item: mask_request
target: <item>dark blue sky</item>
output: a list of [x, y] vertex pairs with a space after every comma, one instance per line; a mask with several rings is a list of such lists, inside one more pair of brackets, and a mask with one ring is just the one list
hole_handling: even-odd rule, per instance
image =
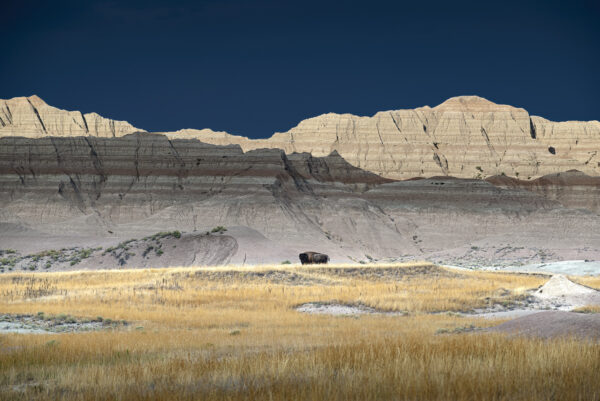
[[600, 1], [478, 1], [344, 2], [306, 1], [291, 3], [280, 1], [197, 1], [83, 2], [9, 0], [3, 4], [0, 32], [0, 98], [37, 94], [53, 106], [86, 112], [95, 111], [106, 117], [127, 120], [138, 127], [154, 131], [188, 128], [210, 128], [253, 137], [266, 137], [294, 126], [302, 119], [327, 112], [348, 112], [360, 115], [371, 115], [378, 111], [438, 104], [450, 96], [476, 94], [497, 102], [523, 107], [534, 114], [555, 120], [600, 120]]

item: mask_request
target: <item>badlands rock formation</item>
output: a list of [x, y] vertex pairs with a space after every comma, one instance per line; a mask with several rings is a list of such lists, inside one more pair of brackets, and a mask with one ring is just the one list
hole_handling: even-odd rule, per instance
[[[254, 263], [296, 261], [299, 252], [314, 249], [329, 254], [334, 262], [365, 261], [382, 258], [448, 260], [494, 260], [538, 262], [548, 260], [600, 258], [600, 216], [592, 211], [568, 209], [555, 200], [519, 187], [498, 187], [486, 181], [445, 177], [394, 182], [350, 165], [336, 153], [321, 158], [305, 153], [287, 155], [281, 149], [262, 149], [243, 152], [238, 145], [217, 146], [190, 139], [169, 139], [164, 135], [137, 133], [117, 138], [76, 137], [35, 139], [18, 137], [0, 138], [0, 249], [12, 248], [24, 253], [75, 246], [113, 246], [119, 242], [168, 230], [177, 230], [196, 236], [220, 225], [228, 228], [227, 235], [236, 241], [228, 247], [236, 251], [225, 258], [228, 263]], [[219, 250], [197, 249], [198, 254], [222, 254]], [[155, 263], [169, 263], [166, 254]], [[189, 255], [189, 261], [207, 259]]]
[[453, 98], [433, 108], [427, 106], [415, 109], [379, 112], [372, 117], [360, 117], [349, 114], [326, 114], [305, 120], [287, 132], [274, 134], [270, 139], [255, 140], [207, 130], [184, 130], [165, 134], [172, 138], [196, 138], [205, 142], [221, 145], [235, 143], [247, 150], [265, 147], [283, 149], [287, 152], [308, 152], [315, 156], [325, 156], [335, 150], [352, 165], [392, 179], [403, 179], [441, 175], [465, 178], [481, 178], [503, 174], [524, 179], [576, 169], [591, 175], [600, 175], [600, 122], [552, 122], [540, 117], [530, 116], [526, 110], [505, 105], [499, 105], [477, 96], [462, 96]]
[[82, 114], [78, 111], [66, 111], [50, 106], [37, 96], [19, 97], [7, 100], [0, 100], [0, 137], [17, 136], [32, 138], [38, 138], [48, 136], [54, 136], [59, 137], [72, 136], [118, 137], [130, 133], [143, 130], [138, 129], [126, 122], [107, 119], [95, 113]]
[[[305, 120], [287, 132], [275, 133], [271, 138], [254, 140], [207, 129], [199, 130], [189, 129], [163, 133], [171, 139], [195, 139], [215, 145], [240, 145], [244, 151], [265, 148], [278, 148], [288, 153], [305, 152], [317, 157], [326, 156], [335, 151], [351, 165], [391, 179], [407, 179], [415, 177], [450, 176], [465, 178], [484, 178], [502, 174], [524, 180], [575, 169], [592, 176], [600, 176], [600, 122], [553, 122], [540, 117], [532, 116], [524, 109], [505, 105], [499, 105], [477, 96], [463, 96], [452, 98], [433, 108], [427, 106], [414, 109], [379, 112], [371, 117], [361, 117], [348, 114], [326, 114]], [[140, 130], [127, 123], [105, 119], [93, 113], [83, 115], [79, 112], [64, 111], [49, 106], [36, 96], [15, 99], [0, 101], [0, 137], [13, 136], [37, 137], [48, 136], [86, 136], [117, 137]]]
[[569, 208], [586, 209], [600, 213], [600, 177], [593, 177], [576, 170], [570, 170], [565, 172], [546, 175], [537, 179], [527, 181], [505, 176], [498, 176], [490, 177], [486, 180], [498, 187], [505, 188], [519, 188], [538, 193], [548, 199], [557, 201], [564, 206]]
[[[336, 154], [323, 158], [315, 158], [308, 154], [287, 155], [280, 149], [266, 149], [244, 152], [236, 145], [216, 146], [193, 140], [171, 140], [161, 135], [137, 133], [118, 138], [73, 137], [32, 139], [15, 137], [0, 139], [0, 221], [6, 234], [2, 246], [13, 248], [31, 247], [26, 251], [35, 251], [64, 235], [68, 243], [92, 246], [101, 237], [105, 243], [142, 236], [165, 230], [207, 231], [218, 225], [225, 225], [247, 249], [241, 249], [238, 261], [263, 260], [295, 260], [300, 250], [321, 245], [334, 237], [329, 231], [339, 231], [338, 259], [353, 255], [364, 257], [358, 245], [363, 242], [376, 252], [390, 254], [396, 249], [411, 251], [414, 247], [408, 233], [399, 235], [393, 222], [373, 206], [355, 196], [389, 180], [351, 166]], [[44, 239], [23, 242], [23, 237]], [[339, 229], [328, 228], [333, 224]]]
[[[532, 263], [570, 259], [600, 259], [600, 224], [596, 151], [599, 138], [598, 123], [553, 123], [528, 115], [526, 111], [472, 97], [454, 98], [437, 107], [379, 113], [372, 118], [329, 114], [304, 121], [294, 129], [260, 141], [207, 130], [157, 134], [143, 132], [124, 122], [116, 122], [94, 115], [58, 110], [33, 97], [12, 99], [3, 103], [0, 115], [0, 249], [12, 248], [24, 254], [47, 249], [106, 246], [168, 230], [181, 230], [189, 242], [184, 259], [181, 252], [166, 252], [156, 262], [158, 266], [219, 260], [224, 263], [255, 263], [297, 261], [298, 253], [311, 249], [329, 254], [333, 262], [424, 259], [451, 263], [492, 264]], [[226, 247], [203, 236], [215, 226], [227, 226]], [[129, 259], [147, 267], [155, 263], [138, 255]], [[389, 177], [430, 176], [397, 182]], [[537, 179], [532, 178], [547, 171], [556, 172]], [[565, 171], [574, 166], [583, 172]]]

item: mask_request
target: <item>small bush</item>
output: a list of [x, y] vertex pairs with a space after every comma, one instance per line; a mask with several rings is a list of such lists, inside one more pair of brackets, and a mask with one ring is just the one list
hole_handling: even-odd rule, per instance
[[210, 231], [213, 233], [222, 233], [228, 230], [223, 226], [216, 226]]
[[290, 264], [292, 263], [288, 260], [284, 260], [286, 261], [282, 261], [281, 264], [284, 265]]

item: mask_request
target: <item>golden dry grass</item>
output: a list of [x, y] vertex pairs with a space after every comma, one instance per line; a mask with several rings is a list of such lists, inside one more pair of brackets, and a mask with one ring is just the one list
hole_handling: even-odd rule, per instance
[[573, 310], [574, 312], [585, 313], [600, 313], [600, 306], [596, 305], [589, 305], [581, 307], [580, 307]]
[[[110, 331], [53, 335], [0, 335], [0, 399], [133, 400], [156, 399], [273, 399], [358, 400], [381, 399], [495, 399], [518, 400], [541, 399], [600, 399], [600, 345], [569, 339], [546, 341], [479, 333], [435, 334], [471, 326], [486, 327], [494, 322], [431, 312], [468, 310], [496, 302], [510, 302], [523, 296], [527, 289], [538, 288], [547, 279], [535, 276], [476, 272], [454, 272], [423, 263], [397, 265], [304, 267], [286, 266], [163, 269], [0, 275], [0, 303], [4, 313], [62, 313], [91, 318], [98, 316], [132, 322], [129, 326]], [[300, 314], [293, 309], [299, 303], [332, 301], [351, 304], [360, 303], [381, 309], [408, 312], [408, 316], [369, 315], [357, 317], [338, 317]]]
[[575, 282], [576, 282], [583, 285], [600, 290], [600, 276], [573, 276], [568, 278]]

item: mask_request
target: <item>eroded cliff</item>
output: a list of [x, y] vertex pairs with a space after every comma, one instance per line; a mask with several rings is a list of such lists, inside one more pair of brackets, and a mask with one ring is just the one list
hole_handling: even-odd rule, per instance
[[[421, 108], [380, 112], [371, 117], [361, 117], [349, 114], [326, 114], [305, 120], [286, 132], [276, 133], [268, 139], [250, 139], [208, 129], [199, 130], [189, 129], [163, 133], [171, 139], [196, 139], [215, 145], [239, 145], [245, 151], [264, 148], [278, 148], [288, 153], [305, 152], [317, 157], [326, 156], [335, 151], [353, 166], [393, 179], [403, 179], [441, 175], [465, 178], [484, 178], [502, 174], [525, 180], [575, 169], [592, 176], [600, 176], [600, 121], [580, 122], [576, 121], [556, 122], [530, 115], [526, 110], [506, 105], [499, 105], [477, 96], [461, 96], [452, 98], [433, 108], [426, 106]], [[127, 123], [105, 119], [95, 114], [84, 114], [60, 110], [47, 105], [35, 95], [29, 98], [17, 98], [0, 102], [0, 137], [13, 136], [37, 137], [50, 136], [81, 136], [118, 137], [140, 130]]]
[[495, 104], [478, 96], [462, 96], [449, 99], [435, 108], [423, 107], [412, 110], [401, 110], [380, 112], [371, 117], [360, 117], [349, 114], [326, 114], [305, 120], [289, 131], [275, 134], [269, 139], [253, 140], [208, 130], [183, 130], [166, 134], [173, 138], [193, 137], [209, 143], [219, 144], [236, 143], [246, 150], [266, 147], [283, 149], [287, 152], [308, 152], [316, 156], [326, 155], [335, 150], [352, 165], [389, 178], [398, 179], [444, 175], [466, 178], [481, 178], [503, 174], [524, 179], [532, 179], [543, 175], [577, 169], [590, 175], [600, 175], [600, 125], [599, 121], [581, 122], [554, 122], [531, 115], [524, 109]]
[[19, 136], [31, 138], [38, 138], [48, 136], [62, 137], [83, 136], [106, 137], [119, 137], [134, 132], [145, 131], [134, 127], [125, 121], [117, 121], [105, 118], [95, 113], [89, 113], [83, 114], [78, 111], [69, 111], [58, 109], [47, 104], [36, 95], [28, 97], [18, 97], [7, 100], [0, 100], [0, 137]]
[[[434, 258], [450, 254], [473, 255], [473, 247], [494, 255], [498, 249], [519, 249], [519, 258], [538, 262], [549, 255], [558, 258], [590, 258], [600, 255], [600, 217], [595, 211], [564, 208], [559, 199], [515, 185], [495, 184], [482, 180], [443, 177], [402, 181], [393, 181], [350, 165], [337, 152], [320, 158], [303, 152], [288, 154], [279, 149], [258, 149], [245, 152], [237, 145], [211, 145], [192, 139], [171, 139], [159, 134], [138, 133], [116, 138], [78, 137], [0, 138], [0, 246], [33, 251], [50, 247], [112, 245], [116, 242], [146, 236], [163, 230], [182, 230], [195, 238], [217, 226], [226, 226], [236, 248], [224, 260], [228, 263], [262, 263], [296, 259], [299, 252], [314, 249], [328, 252], [334, 261], [369, 260], [373, 258]], [[203, 260], [190, 252], [187, 262]], [[207, 254], [220, 253], [215, 250], [197, 250]], [[164, 257], [158, 263], [169, 263]], [[174, 258], [172, 263], [184, 263]]]

